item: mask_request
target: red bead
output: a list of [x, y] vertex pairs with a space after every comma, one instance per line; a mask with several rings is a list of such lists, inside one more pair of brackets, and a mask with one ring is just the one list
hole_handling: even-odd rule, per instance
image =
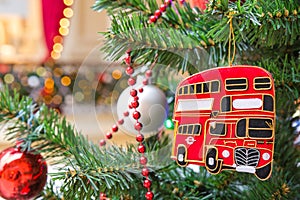
[[31, 199], [40, 193], [43, 189], [46, 183], [47, 177], [47, 165], [43, 157], [39, 154], [28, 152], [23, 152], [18, 148], [7, 148], [0, 153], [0, 166], [1, 164], [0, 173], [0, 196], [5, 199]]
[[148, 78], [150, 78], [152, 75], [152, 70], [148, 70], [145, 72], [145, 76]]
[[106, 134], [106, 138], [109, 139], [113, 138], [112, 137], [112, 133], [110, 132]]
[[162, 15], [162, 11], [160, 10], [156, 10], [154, 14], [155, 17], [158, 18]]
[[101, 139], [99, 143], [100, 146], [105, 146], [106, 145], [106, 141], [103, 139]]
[[133, 97], [137, 96], [137, 90], [135, 89], [131, 89], [130, 94], [132, 97]]
[[131, 58], [129, 54], [125, 59], [126, 64], [128, 64], [128, 66], [131, 62]]
[[163, 12], [165, 12], [167, 7], [165, 4], [162, 4], [160, 7], [160, 11]]
[[138, 120], [141, 116], [140, 112], [136, 111], [135, 110], [132, 114], [133, 118], [137, 120]]
[[167, 6], [171, 4], [172, 2], [172, 0], [165, 0], [165, 5], [167, 5]]
[[145, 165], [146, 165], [148, 160], [147, 159], [145, 156], [141, 156], [143, 157], [140, 157], [140, 164]]
[[145, 194], [146, 199], [148, 200], [152, 200], [154, 196], [153, 192], [149, 191]]
[[131, 48], [130, 48], [125, 52], [129, 55], [131, 54]]
[[122, 114], [126, 117], [129, 116], [129, 112], [127, 111], [126, 111]]
[[124, 124], [124, 119], [119, 119], [118, 122], [119, 126], [120, 125]]
[[149, 169], [146, 167], [145, 166], [142, 170], [142, 175], [146, 177], [149, 175]]
[[113, 131], [111, 132], [117, 132], [118, 130], [118, 126], [117, 125], [113, 125], [111, 130]]
[[136, 95], [134, 98], [135, 101], [138, 101], [139, 99], [138, 95], [137, 97]]
[[140, 131], [142, 128], [143, 127], [141, 123], [139, 122], [137, 122], [134, 126], [134, 128], [138, 131]]
[[145, 90], [142, 88], [140, 88], [139, 91], [141, 93]]
[[126, 74], [128, 75], [132, 75], [134, 73], [134, 69], [131, 67], [127, 67], [126, 70]]
[[140, 134], [136, 135], [136, 141], [141, 142], [145, 141], [144, 140], [144, 135], [143, 134]]
[[107, 198], [105, 197], [107, 197], [105, 193], [100, 193], [100, 198], [98, 199], [102, 200], [106, 200]]
[[152, 183], [149, 179], [145, 179], [143, 185], [145, 188], [150, 188]]
[[143, 85], [148, 85], [148, 79], [147, 78], [142, 81]]
[[131, 102], [131, 106], [134, 108], [138, 108], [139, 104], [140, 103], [136, 100], [134, 100]]
[[144, 145], [142, 144], [141, 143], [138, 147], [138, 152], [141, 153], [145, 153], [145, 149], [146, 149]]
[[151, 15], [149, 19], [150, 23], [155, 23], [157, 21], [157, 17], [153, 15], [152, 16]]
[[130, 109], [132, 109], [133, 108], [131, 104], [129, 104], [128, 107]]
[[135, 85], [136, 81], [134, 78], [129, 78], [128, 81], [128, 85], [132, 86]]

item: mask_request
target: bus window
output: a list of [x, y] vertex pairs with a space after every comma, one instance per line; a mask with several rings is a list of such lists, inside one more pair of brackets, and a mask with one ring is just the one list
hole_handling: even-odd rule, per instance
[[194, 124], [194, 129], [193, 134], [194, 134], [197, 135], [195, 134], [200, 134], [201, 129], [201, 125], [200, 124], [196, 124], [195, 126]]
[[188, 129], [187, 134], [193, 134], [193, 125], [188, 125]]
[[196, 93], [199, 93], [197, 94], [202, 93], [202, 83], [198, 83], [197, 85], [196, 83]]
[[211, 92], [219, 92], [220, 90], [220, 82], [218, 81], [212, 81], [211, 84]]
[[266, 90], [271, 89], [271, 79], [268, 77], [261, 77], [259, 78], [255, 78], [254, 81], [254, 88], [257, 90]]
[[178, 95], [182, 95], [183, 93], [183, 87], [180, 87], [178, 93]]
[[223, 97], [221, 101], [221, 112], [227, 112], [231, 111], [231, 100], [230, 96], [225, 96], [227, 97]]
[[182, 127], [182, 132], [180, 133], [185, 134], [187, 133], [187, 127], [188, 126], [184, 125]]
[[246, 126], [247, 122], [246, 124], [246, 119], [243, 119], [239, 120], [236, 127], [237, 127], [236, 129], [236, 133], [237, 137], [246, 137]]
[[179, 134], [183, 132], [182, 131], [183, 126], [179, 126], [178, 131]]
[[273, 133], [273, 123], [271, 119], [249, 119], [249, 137], [262, 138], [268, 138], [272, 137]]
[[232, 79], [227, 79], [225, 80], [225, 84], [226, 90], [231, 91], [240, 91], [247, 90], [248, 86], [247, 79], [245, 78], [238, 78], [234, 79], [230, 78]]
[[264, 95], [263, 98], [263, 110], [268, 111], [274, 111], [274, 100], [272, 96], [268, 95]]
[[190, 90], [189, 94], [194, 94], [194, 89], [195, 85], [190, 85]]
[[209, 90], [210, 88], [210, 82], [206, 82], [204, 83], [203, 84], [203, 93], [207, 93], [211, 91]]
[[184, 86], [183, 90], [183, 94], [189, 94], [189, 86]]
[[226, 125], [223, 123], [216, 123], [212, 126], [210, 126], [210, 134], [214, 135], [218, 135], [222, 136], [226, 135]]

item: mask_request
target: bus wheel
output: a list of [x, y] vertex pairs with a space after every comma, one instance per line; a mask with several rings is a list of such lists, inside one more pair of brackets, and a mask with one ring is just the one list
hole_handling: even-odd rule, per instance
[[217, 150], [215, 148], [211, 148], [207, 150], [206, 159], [205, 161], [206, 167], [209, 172], [214, 174], [220, 172], [222, 165], [222, 161], [217, 159]]
[[182, 167], [187, 165], [186, 158], [186, 149], [183, 147], [179, 147], [177, 153], [177, 163], [180, 167], [181, 165]]
[[272, 167], [270, 166], [272, 166], [272, 162], [267, 165], [261, 168], [257, 169], [256, 170], [255, 174], [257, 177], [258, 178], [261, 180], [265, 180], [266, 179], [270, 176]]

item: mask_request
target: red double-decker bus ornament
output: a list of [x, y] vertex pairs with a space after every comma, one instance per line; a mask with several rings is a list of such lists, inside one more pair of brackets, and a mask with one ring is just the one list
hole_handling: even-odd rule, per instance
[[177, 87], [173, 119], [175, 123], [173, 148], [172, 149], [172, 158], [176, 160], [177, 164], [181, 166], [186, 166], [189, 164], [196, 164], [201, 166], [205, 166], [208, 171], [213, 174], [217, 174], [224, 170], [233, 170], [240, 172], [253, 173], [259, 180], [266, 180], [271, 176], [274, 147], [275, 125], [275, 94], [273, 78], [269, 72], [257, 66], [253, 66], [237, 65], [239, 66], [222, 67], [211, 69], [192, 75], [183, 80]]

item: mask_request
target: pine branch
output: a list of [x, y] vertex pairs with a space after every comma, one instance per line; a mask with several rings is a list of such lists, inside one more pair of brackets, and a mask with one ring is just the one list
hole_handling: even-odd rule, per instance
[[[21, 146], [23, 151], [31, 151], [40, 153], [52, 163], [60, 165], [58, 172], [52, 175], [54, 180], [64, 180], [64, 184], [61, 190], [63, 197], [67, 199], [91, 199], [91, 197], [99, 197], [100, 191], [104, 191], [109, 194], [116, 194], [115, 190], [119, 191], [119, 195], [134, 188], [143, 186], [135, 180], [143, 178], [140, 173], [141, 167], [138, 163], [140, 155], [137, 151], [135, 145], [128, 145], [126, 148], [113, 146], [107, 149], [101, 148], [90, 142], [83, 136], [79, 133], [63, 118], [59, 114], [43, 105], [39, 107], [28, 97], [20, 97], [15, 91], [12, 96], [6, 87], [0, 94], [0, 121], [7, 124], [7, 134], [10, 140], [22, 140]], [[149, 147], [147, 153], [148, 161], [150, 170], [153, 171], [167, 166], [170, 161], [170, 151], [158, 151], [162, 146], [171, 143], [164, 140], [156, 140], [156, 142], [152, 143], [153, 147]], [[166, 149], [171, 149], [169, 145]]]

